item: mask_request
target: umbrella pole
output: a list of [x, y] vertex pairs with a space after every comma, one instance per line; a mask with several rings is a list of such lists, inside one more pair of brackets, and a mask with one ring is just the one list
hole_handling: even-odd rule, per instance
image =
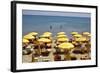
[[41, 49], [39, 44], [39, 55], [41, 55]]
[[68, 52], [66, 53], [65, 51], [65, 60], [70, 60], [70, 51], [68, 50], [64, 50]]

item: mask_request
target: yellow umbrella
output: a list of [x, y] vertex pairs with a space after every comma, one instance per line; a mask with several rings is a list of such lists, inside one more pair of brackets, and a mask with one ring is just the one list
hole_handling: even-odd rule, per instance
[[83, 32], [83, 35], [89, 35], [91, 33], [87, 32]]
[[87, 38], [85, 37], [83, 37], [82, 36], [81, 41], [87, 41]]
[[74, 48], [74, 45], [71, 43], [63, 43], [57, 46], [62, 49], [66, 49], [70, 50], [70, 49]]
[[50, 37], [52, 36], [48, 34], [44, 34], [39, 37]]
[[57, 41], [61, 42], [65, 42], [70, 40], [67, 38], [58, 38]]
[[32, 32], [27, 35], [32, 35], [35, 36], [39, 34], [36, 32]]
[[35, 39], [35, 37], [31, 35], [25, 35], [24, 38], [27, 39]]
[[57, 38], [66, 38], [68, 36], [66, 35], [58, 35]]
[[91, 37], [91, 34], [87, 35], [90, 37]]
[[27, 43], [30, 42], [26, 39], [23, 39], [22, 41], [23, 43]]
[[66, 33], [64, 32], [61, 32], [57, 33], [57, 35], [64, 35]]
[[79, 41], [79, 42], [83, 41], [87, 41], [86, 37], [82, 37], [80, 38], [76, 38], [75, 41]]
[[78, 34], [78, 32], [71, 32], [72, 35], [74, 35]]
[[82, 35], [78, 34], [74, 35], [73, 36], [77, 38], [82, 37]]
[[45, 34], [49, 35], [53, 34], [50, 32], [46, 32], [42, 33], [45, 35]]
[[40, 42], [47, 42], [47, 43], [51, 42], [51, 40], [46, 38], [41, 38], [37, 40]]
[[75, 40], [74, 42], [73, 40], [72, 44], [76, 44]]

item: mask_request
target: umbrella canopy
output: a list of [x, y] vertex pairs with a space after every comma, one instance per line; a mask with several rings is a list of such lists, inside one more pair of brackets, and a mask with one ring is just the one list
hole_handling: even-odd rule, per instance
[[78, 42], [86, 41], [88, 40], [84, 37], [80, 37], [82, 38], [76, 38], [75, 41], [80, 41]]
[[75, 34], [77, 35], [74, 35], [74, 37], [78, 38], [83, 36], [79, 34]]
[[78, 32], [71, 32], [72, 35], [74, 35], [78, 34]]
[[91, 34], [89, 34], [88, 37], [91, 37]]
[[76, 44], [76, 41], [73, 41], [72, 44]]
[[45, 32], [42, 34], [47, 35], [52, 35], [52, 33], [50, 32]]
[[25, 35], [24, 38], [27, 39], [35, 39], [35, 37], [31, 35]]
[[38, 39], [39, 42], [43, 42], [47, 43], [51, 42], [51, 40], [46, 38], [42, 38]]
[[22, 42], [24, 43], [28, 43], [30, 41], [26, 39], [23, 39]]
[[44, 38], [47, 37], [51, 37], [51, 35], [47, 34], [42, 34], [44, 35], [39, 36]]
[[57, 41], [61, 42], [65, 42], [70, 40], [67, 38], [58, 38]]
[[35, 36], [39, 34], [36, 32], [33, 32], [29, 33], [29, 35], [32, 35]]
[[57, 38], [66, 38], [68, 36], [66, 35], [58, 35]]
[[87, 32], [83, 32], [83, 35], [89, 35], [91, 33]]
[[57, 35], [64, 35], [66, 33], [64, 32], [61, 32], [57, 33]]
[[63, 43], [57, 46], [62, 49], [69, 49], [69, 50], [75, 47], [74, 46], [72, 43]]

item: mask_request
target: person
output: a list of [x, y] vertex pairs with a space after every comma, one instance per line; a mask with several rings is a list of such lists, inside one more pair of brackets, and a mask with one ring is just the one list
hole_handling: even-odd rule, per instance
[[49, 48], [51, 48], [51, 43], [47, 43], [47, 48], [51, 49]]
[[40, 55], [40, 52], [39, 45], [37, 44], [34, 45], [34, 50], [36, 54]]
[[26, 49], [27, 45], [25, 44], [23, 44], [22, 48], [23, 46], [23, 50]]
[[32, 62], [35, 62], [35, 57], [33, 53], [32, 56]]
[[59, 54], [55, 54], [54, 57], [54, 61], [61, 61], [61, 56]]
[[86, 44], [87, 43], [82, 43], [81, 45], [81, 49], [84, 49]]
[[40, 55], [36, 53], [32, 53], [32, 62], [38, 62], [38, 59]]

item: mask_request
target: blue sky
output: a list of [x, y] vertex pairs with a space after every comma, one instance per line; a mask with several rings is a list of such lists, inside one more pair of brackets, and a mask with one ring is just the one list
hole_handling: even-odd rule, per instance
[[[90, 14], [88, 13], [78, 13], [74, 12], [76, 13], [72, 12], [62, 12], [46, 11], [35, 11], [27, 10], [23, 10], [23, 14], [22, 18], [23, 22], [22, 20], [23, 28], [22, 32], [23, 30], [23, 35], [24, 35], [30, 32], [35, 31], [40, 33], [41, 34], [46, 31], [51, 31], [54, 35], [58, 32], [61, 31], [67, 32], [66, 33], [69, 37], [70, 35], [69, 36], [70, 32], [75, 31], [82, 32], [86, 31], [90, 32], [90, 26], [91, 28], [90, 21]], [[52, 29], [50, 30], [50, 26], [52, 26]], [[59, 28], [62, 26], [62, 29]]]

